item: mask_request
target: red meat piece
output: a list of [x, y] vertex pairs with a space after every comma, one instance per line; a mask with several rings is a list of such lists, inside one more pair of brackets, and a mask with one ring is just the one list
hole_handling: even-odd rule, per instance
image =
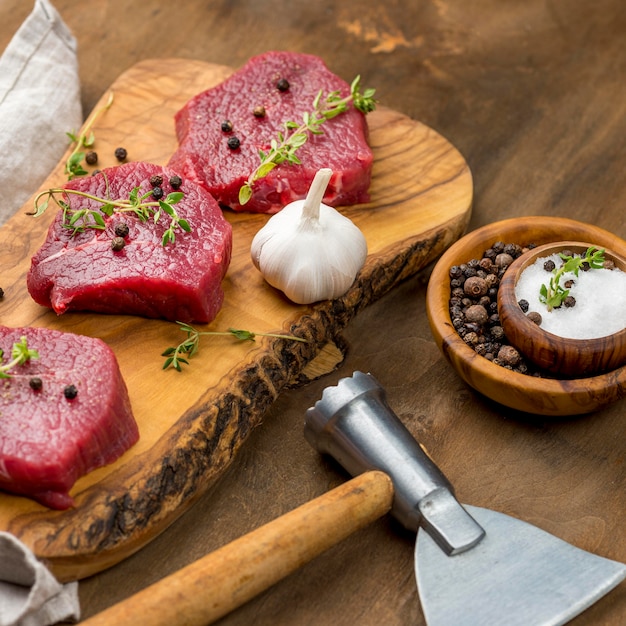
[[[232, 246], [232, 230], [212, 196], [193, 182], [184, 179], [180, 190], [186, 195], [175, 207], [177, 214], [189, 222], [192, 230], [188, 233], [178, 229], [175, 242], [162, 246], [162, 237], [170, 222], [168, 215], [162, 215], [156, 225], [152, 219], [142, 222], [135, 214], [114, 212], [110, 217], [103, 215], [106, 225], [104, 230], [87, 229], [73, 236], [71, 231], [63, 226], [63, 214], [60, 210], [49, 229], [45, 242], [32, 259], [27, 279], [28, 290], [36, 303], [52, 308], [58, 315], [73, 310], [115, 314], [126, 314], [188, 322], [209, 322], [215, 317], [223, 302], [222, 280], [229, 265]], [[164, 197], [173, 190], [168, 181], [175, 171], [139, 161], [107, 169], [97, 175], [76, 179], [66, 184], [66, 188], [87, 192], [102, 198], [127, 199], [133, 188], [140, 187], [140, 194], [151, 190], [150, 179], [152, 175], [162, 175]], [[67, 193], [65, 198], [73, 211], [84, 207], [99, 212], [103, 204]], [[116, 226], [122, 223], [128, 225], [129, 233], [125, 238], [126, 245], [118, 252], [111, 249]]]
[[[13, 344], [26, 336], [28, 349], [37, 349], [40, 356], [10, 370], [10, 378], [0, 380], [0, 489], [29, 497], [50, 508], [65, 509], [74, 505], [69, 491], [79, 477], [97, 468], [114, 462], [139, 439], [139, 432], [133, 416], [126, 386], [113, 353], [105, 343], [98, 339], [42, 328], [9, 328], [0, 326], [0, 347], [4, 352], [3, 363], [9, 361]], [[76, 397], [66, 397], [65, 388], [72, 385], [77, 389]], [[32, 389], [30, 380], [40, 378], [41, 389]]]
[[[351, 105], [346, 112], [322, 124], [323, 135], [309, 135], [308, 141], [295, 152], [302, 165], [283, 163], [255, 183], [251, 200], [241, 207], [238, 200], [239, 189], [260, 163], [259, 150], [268, 151], [272, 139], [285, 132], [284, 121], [302, 122], [303, 114], [313, 111], [313, 102], [321, 89], [325, 98], [330, 92], [338, 91], [342, 97], [350, 95], [350, 86], [326, 67], [322, 60], [315, 56], [288, 52], [269, 52], [253, 58], [241, 69], [217, 86], [195, 96], [175, 116], [179, 148], [170, 159], [169, 166], [204, 186], [221, 204], [237, 211], [275, 213], [289, 202], [304, 198], [316, 172], [321, 168], [331, 168], [334, 173], [324, 198], [325, 203], [332, 206], [347, 205], [368, 201], [373, 155], [367, 141], [367, 124], [364, 115]], [[228, 146], [228, 140], [235, 136], [241, 144], [234, 150]], [[290, 86], [284, 91], [277, 88], [277, 82], [283, 78]], [[224, 132], [221, 125], [226, 121], [232, 123], [232, 131]], [[261, 106], [265, 112], [262, 117], [256, 116], [253, 110]]]

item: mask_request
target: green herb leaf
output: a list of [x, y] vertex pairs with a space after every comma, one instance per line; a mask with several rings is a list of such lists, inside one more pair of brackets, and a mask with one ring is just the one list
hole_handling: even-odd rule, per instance
[[70, 181], [76, 177], [88, 174], [88, 171], [83, 168], [81, 163], [86, 154], [81, 150], [85, 147], [92, 147], [95, 141], [95, 136], [91, 128], [93, 124], [100, 115], [110, 107], [113, 101], [113, 93], [111, 93], [105, 105], [99, 109], [95, 111], [84, 127], [82, 132], [78, 134], [71, 132], [66, 132], [66, 134], [75, 145], [74, 149], [66, 161], [64, 171]]
[[253, 332], [245, 330], [229, 328], [229, 332], [235, 336], [238, 339], [242, 341], [248, 340], [250, 341], [254, 341], [256, 335]]
[[569, 289], [565, 289], [560, 283], [563, 276], [568, 273], [573, 273], [577, 278], [581, 268], [584, 264], [588, 264], [591, 268], [598, 269], [602, 268], [604, 263], [604, 249], [600, 249], [596, 247], [591, 247], [586, 250], [585, 255], [577, 255], [571, 256], [560, 253], [559, 255], [563, 261], [561, 266], [553, 270], [548, 285], [542, 284], [540, 287], [539, 300], [547, 306], [548, 311], [560, 307], [569, 294]]
[[201, 336], [213, 335], [216, 336], [231, 336], [240, 341], [254, 341], [257, 336], [273, 337], [302, 342], [307, 343], [305, 339], [291, 335], [284, 334], [262, 333], [256, 333], [246, 330], [230, 328], [226, 331], [199, 331], [187, 323], [177, 322], [181, 330], [187, 334], [186, 339], [177, 346], [167, 348], [160, 354], [166, 358], [163, 364], [163, 370], [167, 369], [171, 367], [178, 371], [182, 371], [181, 364], [188, 365], [188, 359], [195, 355], [199, 349], [199, 344]]
[[[5, 379], [11, 377], [11, 371], [16, 367], [24, 364], [30, 360], [39, 358], [39, 354], [37, 350], [28, 348], [26, 336], [22, 336], [19, 342], [14, 343], [11, 350], [11, 360], [4, 364], [0, 365], [0, 378]], [[4, 354], [0, 349], [0, 358], [2, 358]]]
[[184, 196], [183, 192], [178, 191], [176, 192], [172, 192], [168, 194], [165, 200], [166, 203], [171, 204], [176, 204], [181, 201]]
[[302, 162], [295, 154], [296, 150], [307, 142], [309, 135], [318, 135], [323, 134], [322, 125], [325, 121], [332, 119], [348, 110], [350, 103], [358, 110], [366, 114], [376, 109], [375, 89], [360, 90], [360, 75], [352, 81], [350, 95], [342, 99], [338, 91], [332, 91], [324, 99], [322, 89], [318, 92], [312, 103], [312, 111], [303, 113], [303, 122], [299, 124], [291, 120], [284, 122], [285, 134], [278, 132], [278, 139], [272, 139], [270, 143], [270, 149], [267, 153], [259, 151], [260, 163], [239, 190], [239, 204], [244, 205], [251, 200], [253, 192], [253, 186], [256, 181], [265, 177], [275, 166], [286, 162], [295, 166]]
[[[115, 213], [131, 212], [141, 221], [145, 222], [151, 218], [156, 225], [163, 213], [170, 217], [170, 222], [162, 237], [162, 245], [174, 244], [176, 237], [176, 232], [178, 228], [188, 233], [192, 230], [188, 221], [180, 218], [173, 205], [179, 203], [185, 194], [179, 191], [170, 193], [165, 200], [151, 200], [152, 190], [140, 195], [140, 187], [137, 186], [130, 191], [127, 199], [118, 199], [104, 198], [85, 192], [73, 189], [55, 188], [39, 193], [34, 200], [34, 211], [27, 214], [37, 217], [41, 216], [49, 206], [50, 199], [54, 201], [63, 211], [63, 226], [72, 230], [74, 235], [88, 228], [101, 230], [107, 227], [103, 216], [110, 217]], [[102, 204], [98, 210], [88, 210], [84, 208], [72, 210], [70, 204], [60, 198], [69, 195], [73, 195]], [[106, 188], [110, 189], [105, 174]]]
[[239, 203], [244, 206], [250, 199], [252, 195], [252, 190], [250, 185], [246, 183], [240, 188], [239, 193]]

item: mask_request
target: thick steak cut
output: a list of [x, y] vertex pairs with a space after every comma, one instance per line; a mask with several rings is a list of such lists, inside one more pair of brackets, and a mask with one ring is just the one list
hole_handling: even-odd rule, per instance
[[[116, 460], [138, 440], [139, 432], [132, 414], [126, 386], [113, 353], [105, 343], [98, 339], [42, 328], [9, 328], [0, 326], [0, 347], [4, 353], [2, 363], [9, 361], [13, 344], [26, 337], [28, 349], [37, 349], [40, 356], [10, 370], [10, 378], [0, 380], [0, 489], [32, 498], [44, 505], [56, 509], [65, 509], [73, 505], [69, 492], [77, 479], [96, 468], [109, 464]], [[42, 382], [40, 388], [32, 381], [37, 378]]]
[[[59, 211], [49, 229], [45, 242], [32, 259], [27, 279], [28, 291], [37, 303], [50, 307], [58, 314], [73, 310], [115, 314], [126, 314], [177, 321], [209, 322], [215, 317], [223, 302], [222, 280], [229, 265], [232, 246], [232, 230], [212, 196], [193, 182], [184, 179], [180, 190], [186, 195], [174, 206], [179, 216], [189, 221], [191, 233], [177, 229], [175, 242], [162, 246], [162, 237], [171, 220], [164, 213], [156, 224], [152, 219], [143, 222], [133, 213], [114, 213], [109, 217], [103, 215], [106, 225], [104, 230], [87, 229], [73, 236], [72, 231], [63, 226], [63, 212]], [[176, 172], [153, 164], [133, 162], [104, 170], [96, 175], [71, 181], [64, 187], [86, 192], [102, 198], [127, 199], [133, 188], [140, 187], [140, 194], [151, 190], [150, 178], [154, 175], [162, 175], [164, 197], [172, 191], [169, 180]], [[66, 200], [74, 211], [84, 206], [98, 212], [103, 204], [67, 193]], [[124, 247], [117, 251], [112, 249], [116, 226], [124, 222], [129, 228]]]
[[[283, 163], [254, 184], [252, 199], [242, 207], [238, 200], [239, 189], [260, 163], [259, 150], [269, 151], [271, 139], [277, 139], [286, 121], [302, 122], [303, 114], [313, 111], [313, 102], [321, 89], [325, 98], [330, 92], [339, 91], [342, 97], [350, 94], [350, 86], [326, 67], [322, 60], [315, 56], [288, 52], [269, 52], [253, 58], [242, 68], [220, 84], [194, 97], [175, 116], [179, 148], [170, 159], [169, 166], [203, 185], [223, 205], [237, 211], [275, 213], [288, 203], [304, 197], [317, 170], [328, 167], [334, 172], [323, 201], [330, 206], [348, 205], [368, 201], [373, 155], [367, 141], [367, 124], [364, 115], [351, 105], [348, 111], [322, 124], [323, 135], [309, 135], [308, 141], [295, 152], [302, 165]], [[229, 148], [228, 141], [235, 136], [241, 144], [235, 149]], [[287, 80], [289, 87], [283, 91], [276, 86], [279, 80]], [[226, 132], [221, 128], [224, 122], [232, 123], [232, 131]], [[255, 116], [256, 107], [263, 107], [264, 116]]]

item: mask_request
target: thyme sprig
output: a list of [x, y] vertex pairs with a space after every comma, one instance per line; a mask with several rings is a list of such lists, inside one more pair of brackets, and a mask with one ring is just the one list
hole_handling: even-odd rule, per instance
[[[29, 349], [27, 343], [27, 338], [23, 335], [19, 342], [14, 343], [11, 352], [11, 360], [1, 365], [0, 366], [0, 379], [6, 379], [11, 377], [10, 373], [13, 368], [19, 365], [22, 365], [31, 359], [38, 359], [39, 355], [38, 351], [34, 349]], [[0, 358], [4, 357], [4, 352], [0, 348]]]
[[260, 163], [239, 190], [239, 203], [244, 206], [252, 197], [252, 184], [268, 175], [271, 170], [282, 163], [301, 164], [296, 151], [307, 142], [309, 134], [316, 135], [324, 134], [322, 128], [323, 123], [347, 111], [350, 103], [357, 109], [366, 114], [376, 109], [375, 90], [370, 88], [366, 89], [361, 94], [360, 85], [360, 75], [351, 82], [351, 94], [341, 99], [339, 91], [332, 91], [323, 98], [323, 90], [319, 91], [314, 100], [311, 112], [305, 112], [301, 123], [290, 121], [283, 122], [284, 132], [279, 132], [277, 139], [271, 139], [270, 148], [267, 152], [259, 150]]
[[561, 253], [558, 254], [564, 262], [561, 266], [553, 270], [549, 283], [541, 285], [540, 290], [539, 300], [547, 306], [548, 311], [560, 307], [569, 294], [569, 290], [565, 286], [561, 285], [561, 280], [564, 274], [571, 273], [578, 277], [580, 269], [587, 263], [591, 269], [602, 269], [604, 262], [604, 249], [600, 249], [592, 246], [587, 249], [584, 255], [575, 256], [571, 256]]
[[82, 166], [82, 162], [85, 157], [85, 153], [82, 148], [91, 148], [95, 141], [95, 135], [91, 129], [97, 118], [110, 107], [113, 101], [113, 93], [111, 92], [105, 104], [94, 112], [79, 134], [72, 132], [65, 133], [75, 145], [73, 150], [67, 159], [65, 164], [64, 173], [68, 176], [68, 180], [72, 180], [74, 177], [81, 176], [88, 174], [87, 170]]
[[[169, 243], [175, 243], [177, 228], [189, 233], [191, 229], [188, 221], [178, 215], [174, 206], [182, 200], [184, 193], [179, 191], [169, 193], [164, 199], [156, 200], [149, 200], [154, 191], [150, 190], [140, 195], [138, 186], [131, 190], [127, 199], [116, 199], [104, 198], [85, 192], [73, 189], [53, 188], [39, 193], [34, 200], [34, 212], [28, 214], [38, 217], [44, 213], [52, 199], [63, 212], [63, 227], [72, 230], [72, 236], [89, 229], [103, 230], [106, 226], [103, 215], [110, 217], [114, 213], [133, 213], [140, 221], [145, 222], [151, 219], [156, 224], [164, 213], [170, 218], [170, 223], [162, 237], [162, 245], [165, 246]], [[100, 203], [99, 211], [83, 207], [79, 209], [71, 209], [68, 202], [61, 199], [59, 195], [74, 195]]]
[[307, 340], [293, 335], [274, 333], [256, 333], [246, 330], [230, 328], [226, 331], [199, 331], [187, 323], [177, 322], [181, 330], [187, 334], [187, 338], [175, 347], [169, 347], [160, 355], [166, 357], [163, 366], [164, 370], [172, 367], [178, 371], [182, 371], [182, 365], [189, 365], [188, 359], [195, 355], [198, 351], [201, 336], [213, 335], [216, 336], [231, 336], [240, 341], [254, 341], [257, 336], [271, 337], [288, 339], [294, 341], [307, 342]]

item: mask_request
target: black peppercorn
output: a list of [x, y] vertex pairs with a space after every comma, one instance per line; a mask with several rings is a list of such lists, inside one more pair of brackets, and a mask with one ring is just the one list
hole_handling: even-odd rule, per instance
[[157, 186], [152, 189], [152, 195], [155, 200], [160, 200], [164, 195], [164, 193], [162, 187], [158, 186]]
[[512, 244], [508, 243], [504, 245], [503, 252], [515, 258], [520, 255], [521, 249], [521, 248], [515, 244]]
[[152, 175], [150, 178], [150, 185], [153, 187], [158, 187], [162, 186], [163, 182], [163, 178], [161, 175], [155, 174], [157, 175]]
[[464, 341], [468, 344], [470, 345], [474, 345], [478, 343], [478, 337], [477, 333], [473, 332], [467, 332], [463, 337]]
[[233, 136], [229, 138], [227, 143], [229, 148], [232, 150], [237, 150], [240, 146], [240, 139], [235, 136]]
[[489, 273], [485, 278], [485, 280], [488, 286], [488, 288], [491, 288], [498, 285], [499, 281], [498, 277], [494, 274]]
[[504, 331], [502, 327], [500, 326], [493, 326], [491, 329], [491, 334], [493, 338], [497, 341], [500, 341], [504, 339]]
[[41, 378], [37, 377], [31, 377], [29, 381], [29, 385], [32, 390], [37, 391], [41, 390], [43, 385], [43, 382]]
[[458, 318], [462, 318], [463, 316], [463, 311], [461, 307], [452, 305], [451, 304], [450, 309], [451, 318], [454, 319], [458, 317]]
[[125, 246], [125, 241], [123, 237], [117, 236], [112, 239], [111, 243], [111, 247], [113, 251], [117, 252], [122, 250]]
[[98, 156], [96, 152], [94, 151], [88, 151], [85, 156], [85, 160], [88, 165], [95, 165], [98, 161]]
[[527, 365], [520, 354], [508, 342], [500, 322], [497, 299], [500, 280], [510, 264], [526, 250], [519, 245], [496, 242], [479, 257], [449, 268], [450, 286], [449, 311], [452, 325], [461, 339], [479, 355], [499, 366], [515, 372], [536, 376], [542, 375]]
[[527, 313], [529, 309], [529, 303], [526, 299], [521, 299], [518, 301], [518, 305], [522, 311], [522, 312]]
[[226, 120], [221, 123], [221, 130], [226, 133], [231, 132], [233, 129], [233, 125], [231, 121], [227, 120]]
[[115, 225], [114, 231], [116, 236], [119, 237], [123, 237], [121, 238], [127, 237], [129, 233], [129, 229], [128, 225], [124, 222], [120, 222]]
[[467, 321], [465, 325], [466, 331], [474, 333], [477, 335], [477, 341], [484, 340], [482, 336], [483, 332], [481, 325], [475, 322], [471, 322]]
[[464, 326], [464, 320], [460, 317], [456, 317], [452, 319], [452, 323], [454, 327], [458, 330]]
[[543, 269], [548, 272], [552, 272], [555, 268], [556, 266], [553, 260], [549, 259], [545, 261], [543, 265]]
[[277, 81], [276, 86], [279, 91], [284, 92], [288, 90], [290, 86], [288, 81], [286, 79], [282, 78]]
[[480, 260], [479, 264], [482, 269], [483, 267], [483, 270], [490, 271], [492, 267], [493, 263], [493, 262], [490, 258], [484, 257]]
[[66, 399], [71, 400], [75, 399], [76, 398], [78, 394], [78, 390], [75, 385], [71, 384], [65, 387], [63, 392]]
[[176, 175], [173, 175], [169, 180], [170, 185], [174, 190], [178, 190], [182, 184], [182, 180], [180, 176]]
[[122, 147], [118, 147], [115, 151], [115, 156], [118, 161], [123, 162], [127, 157], [127, 151], [126, 149]]

